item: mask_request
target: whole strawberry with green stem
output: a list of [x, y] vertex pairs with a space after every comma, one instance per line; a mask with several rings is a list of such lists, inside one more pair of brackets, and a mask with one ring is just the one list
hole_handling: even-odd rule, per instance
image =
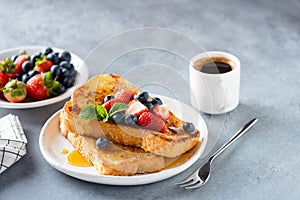
[[8, 78], [14, 78], [15, 76], [15, 69], [16, 65], [15, 64], [11, 59], [11, 58], [8, 57], [7, 59], [6, 57], [4, 61], [0, 61], [0, 70], [2, 74], [6, 74], [10, 77]]
[[9, 58], [7, 58], [3, 61], [0, 61], [0, 89], [4, 87], [8, 82], [10, 78], [14, 78], [16, 75], [14, 69], [15, 71], [15, 65], [13, 61]]
[[26, 89], [26, 84], [22, 82], [17, 80], [18, 79], [13, 79], [9, 81], [2, 90], [4, 94], [4, 97], [10, 102], [14, 103], [18, 103], [22, 101], [26, 98], [27, 94]]
[[26, 51], [22, 51], [24, 52], [21, 52], [19, 56], [18, 56], [14, 62], [15, 66], [15, 69], [14, 70], [16, 74], [18, 74], [22, 73], [22, 67], [23, 63], [29, 60], [29, 57]]
[[5, 74], [3, 74], [0, 70], [0, 94], [2, 90], [1, 89], [6, 85], [9, 80], [9, 77]]
[[38, 74], [34, 76], [27, 81], [27, 92], [30, 97], [34, 100], [42, 100], [47, 99], [51, 97], [51, 95], [57, 95], [57, 94], [54, 90], [58, 89], [60, 87], [60, 83], [54, 79], [52, 77], [50, 72], [45, 72], [47, 73]]
[[49, 61], [43, 53], [39, 59], [38, 57], [35, 63], [35, 70], [41, 72], [48, 72], [51, 68], [53, 65], [53, 64], [50, 60]]

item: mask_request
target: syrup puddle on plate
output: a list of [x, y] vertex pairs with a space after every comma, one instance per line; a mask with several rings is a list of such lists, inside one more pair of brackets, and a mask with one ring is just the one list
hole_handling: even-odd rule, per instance
[[163, 169], [169, 169], [174, 167], [178, 167], [176, 166], [180, 165], [190, 159], [198, 149], [200, 147], [201, 143], [202, 142], [198, 142], [192, 149], [185, 153], [180, 156], [179, 156], [176, 158], [166, 158], [166, 167]]
[[[74, 166], [83, 167], [88, 167], [93, 166], [92, 164], [85, 159], [79, 151], [75, 150], [74, 150], [69, 154], [68, 154], [67, 159], [66, 159], [68, 163], [69, 164]], [[68, 151], [67, 149], [67, 153], [65, 153], [64, 148], [61, 152], [62, 154], [64, 153], [67, 154], [68, 152]]]
[[69, 151], [66, 149], [62, 149], [61, 152], [61, 154], [67, 154]]

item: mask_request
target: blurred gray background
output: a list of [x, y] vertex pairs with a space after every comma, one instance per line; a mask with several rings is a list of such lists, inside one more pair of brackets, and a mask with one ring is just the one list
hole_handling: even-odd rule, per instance
[[[222, 137], [215, 139], [213, 131], [211, 137], [216, 143], [213, 150], [220, 146], [246, 122], [253, 117], [258, 117], [259, 121], [256, 126], [216, 160], [213, 166], [211, 179], [204, 187], [193, 191], [186, 191], [173, 185], [184, 178], [205, 161], [203, 158], [183, 173], [162, 182], [140, 186], [122, 187], [92, 184], [69, 177], [55, 170], [44, 160], [39, 150], [38, 141], [39, 133], [43, 124], [52, 114], [63, 106], [64, 102], [44, 107], [27, 110], [12, 110], [0, 108], [0, 118], [8, 113], [19, 115], [29, 142], [27, 155], [0, 176], [0, 199], [148, 199], [295, 199], [299, 199], [300, 173], [300, 102], [299, 78], [300, 70], [298, 58], [300, 53], [300, 0], [276, 0], [265, 1], [261, 0], [246, 1], [228, 0], [195, 1], [191, 0], [159, 1], [134, 0], [130, 1], [98, 1], [94, 0], [80, 1], [8, 1], [0, 0], [0, 50], [25, 45], [39, 45], [59, 47], [73, 52], [89, 62], [90, 76], [96, 75], [102, 69], [96, 58], [90, 59], [91, 50], [97, 50], [97, 45], [111, 37], [125, 31], [137, 28], [150, 27], [160, 27], [177, 31], [201, 45], [206, 50], [218, 50], [230, 52], [238, 56], [241, 62], [241, 80], [240, 103], [237, 109], [222, 116], [211, 116], [202, 114], [209, 127], [215, 120], [222, 125], [219, 131]], [[145, 50], [124, 55], [111, 63], [112, 71], [118, 71], [120, 66], [127, 67], [138, 66], [147, 63], [160, 63], [169, 67], [180, 74], [183, 82], [188, 83], [188, 61], [173, 54]], [[181, 96], [182, 100], [188, 102], [187, 93]], [[178, 87], [181, 91], [186, 92], [182, 87]], [[159, 92], [164, 93], [163, 88]]]

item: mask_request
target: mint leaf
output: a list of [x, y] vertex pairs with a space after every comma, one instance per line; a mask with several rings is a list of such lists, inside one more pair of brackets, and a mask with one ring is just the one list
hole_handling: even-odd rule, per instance
[[97, 109], [96, 111], [96, 106], [94, 105], [89, 105], [85, 107], [80, 111], [80, 112], [79, 116], [84, 119], [88, 120], [97, 119], [97, 121], [99, 117], [98, 116]]
[[107, 122], [108, 121], [110, 116], [109, 115], [105, 115], [107, 116], [101, 120], [104, 122]]
[[109, 112], [109, 116], [112, 116], [117, 113], [120, 112], [124, 111], [128, 109], [128, 105], [123, 103], [116, 102], [112, 107]]
[[96, 108], [96, 110], [98, 114], [100, 120], [103, 120], [107, 118], [108, 120], [108, 116], [109, 117], [106, 109], [101, 105], [97, 105]]
[[118, 102], [114, 104], [110, 110], [108, 114], [107, 111], [103, 106], [104, 105], [89, 105], [83, 108], [80, 113], [80, 117], [85, 119], [88, 120], [96, 119], [101, 121], [106, 122], [116, 113], [124, 111], [128, 109], [128, 105], [123, 103], [118, 103]]

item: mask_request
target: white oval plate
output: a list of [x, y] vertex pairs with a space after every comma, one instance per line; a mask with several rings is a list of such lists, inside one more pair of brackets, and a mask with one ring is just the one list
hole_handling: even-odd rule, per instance
[[[66, 92], [56, 97], [44, 100], [32, 102], [16, 103], [11, 103], [7, 101], [0, 99], [0, 107], [4, 108], [17, 109], [23, 109], [39, 107], [48, 105], [56, 103], [70, 97], [74, 89], [87, 81], [89, 75], [88, 68], [85, 63], [80, 57], [75, 54], [70, 52], [71, 54], [71, 62], [74, 66], [78, 73], [74, 86], [71, 87], [66, 90]], [[18, 47], [1, 51], [0, 52], [0, 60], [2, 60], [15, 54], [18, 54], [21, 50], [25, 50], [29, 55], [32, 55], [47, 48], [46, 46], [20, 46], [22, 47]], [[60, 52], [64, 49], [54, 48], [55, 47], [51, 48], [56, 52]]]
[[67, 155], [60, 154], [62, 149], [68, 149], [70, 152], [74, 149], [68, 140], [61, 135], [59, 127], [59, 111], [55, 113], [52, 117], [47, 120], [42, 129], [40, 134], [39, 141], [40, 150], [43, 156], [49, 164], [58, 170], [68, 175], [82, 180], [101, 184], [116, 185], [139, 185], [151, 183], [164, 180], [180, 173], [188, 168], [198, 160], [204, 151], [207, 141], [208, 134], [206, 125], [203, 119], [199, 113], [191, 107], [181, 102], [174, 99], [158, 95], [154, 95], [161, 98], [164, 103], [168, 105], [169, 109], [178, 117], [187, 121], [193, 122], [196, 127], [200, 132], [202, 143], [201, 145], [190, 159], [178, 166], [168, 169], [163, 170], [159, 172], [132, 176], [121, 176], [99, 175], [96, 171], [94, 167], [78, 167], [68, 164], [66, 160]]

